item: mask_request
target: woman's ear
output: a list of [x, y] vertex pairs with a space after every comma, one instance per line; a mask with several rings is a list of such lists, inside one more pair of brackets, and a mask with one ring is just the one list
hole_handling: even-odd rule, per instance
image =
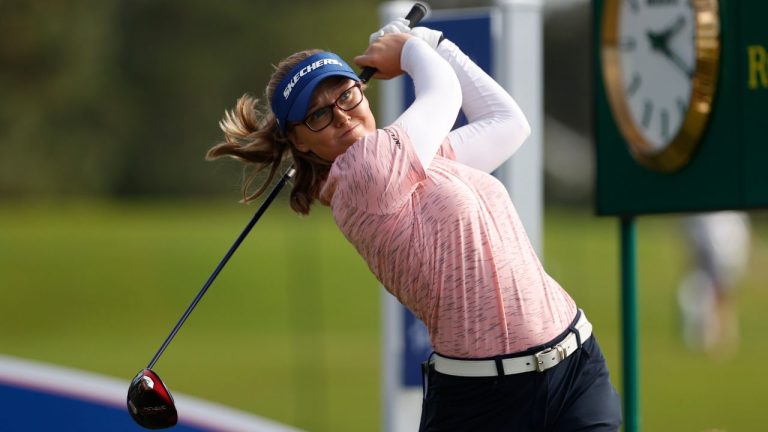
[[293, 145], [298, 151], [303, 152], [305, 153], [309, 151], [309, 148], [305, 145], [303, 144], [302, 140], [300, 140], [297, 134], [294, 129], [291, 129], [288, 133], [288, 138]]

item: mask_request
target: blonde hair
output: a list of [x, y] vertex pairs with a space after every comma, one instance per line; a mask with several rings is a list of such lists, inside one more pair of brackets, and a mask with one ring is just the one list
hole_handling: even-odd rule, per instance
[[[323, 51], [315, 49], [297, 52], [281, 61], [276, 67], [265, 89], [264, 103], [246, 93], [238, 99], [234, 108], [226, 111], [219, 124], [224, 136], [224, 141], [216, 144], [206, 154], [206, 160], [213, 160], [223, 156], [230, 156], [254, 167], [253, 171], [243, 184], [243, 202], [250, 202], [264, 193], [284, 163], [291, 158], [296, 170], [290, 195], [290, 206], [296, 213], [308, 214], [323, 182], [327, 177], [332, 163], [318, 157], [312, 152], [302, 152], [297, 150], [279, 126], [270, 106], [270, 102], [277, 86], [292, 68], [308, 57]], [[248, 193], [259, 173], [268, 168], [268, 174], [262, 184], [254, 192]]]

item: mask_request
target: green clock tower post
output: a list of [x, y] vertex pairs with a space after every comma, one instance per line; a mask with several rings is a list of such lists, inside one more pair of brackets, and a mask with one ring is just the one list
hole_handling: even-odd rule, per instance
[[635, 261], [635, 216], [646, 214], [761, 208], [768, 207], [768, 36], [765, 19], [768, 15], [768, 2], [764, 0], [593, 0], [594, 39], [596, 168], [596, 214], [606, 216], [617, 216], [621, 219], [622, 257], [623, 394], [626, 432], [635, 432], [640, 428], [637, 358], [638, 354]]

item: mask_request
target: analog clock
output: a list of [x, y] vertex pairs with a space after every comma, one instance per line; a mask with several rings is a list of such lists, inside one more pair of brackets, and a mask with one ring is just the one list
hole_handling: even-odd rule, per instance
[[657, 171], [672, 172], [685, 166], [696, 149], [709, 119], [716, 87], [719, 64], [719, 15], [718, 0], [605, 0], [602, 25], [602, 69], [609, 102], [615, 121], [635, 159], [644, 166]]

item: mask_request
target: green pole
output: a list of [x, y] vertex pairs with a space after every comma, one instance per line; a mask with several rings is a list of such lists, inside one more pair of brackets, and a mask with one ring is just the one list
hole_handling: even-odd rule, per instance
[[622, 346], [624, 428], [625, 432], [636, 432], [640, 431], [639, 424], [638, 351], [638, 315], [637, 292], [636, 257], [636, 226], [634, 216], [622, 216], [621, 221], [621, 286]]

